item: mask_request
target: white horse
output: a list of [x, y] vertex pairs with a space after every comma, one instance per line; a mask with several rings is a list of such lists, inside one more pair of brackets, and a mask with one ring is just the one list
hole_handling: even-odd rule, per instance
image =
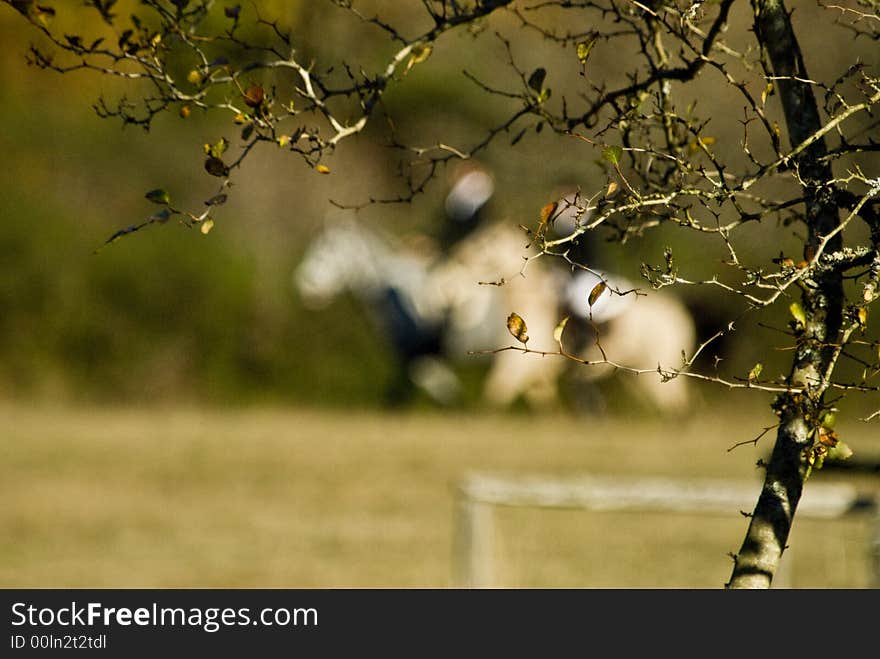
[[[596, 337], [579, 356], [590, 361], [605, 361], [640, 370], [654, 369], [655, 373], [621, 374], [622, 380], [646, 407], [665, 413], [684, 412], [691, 400], [690, 383], [685, 375], [665, 381], [655, 369], [660, 368], [667, 372], [683, 367], [682, 352], [692, 356], [697, 339], [694, 321], [686, 306], [676, 297], [663, 292], [653, 291], [637, 295], [635, 285], [619, 275], [579, 271], [570, 279], [565, 292], [568, 309], [575, 316], [595, 329]], [[617, 369], [613, 364], [605, 363], [580, 370], [577, 375], [587, 380], [598, 380], [611, 376]], [[591, 306], [590, 295], [602, 281], [606, 287]]]
[[[442, 259], [398, 246], [348, 216], [330, 222], [313, 242], [294, 273], [294, 283], [307, 307], [319, 310], [335, 296], [347, 291], [360, 298], [374, 313], [374, 317], [399, 357], [403, 374], [440, 402], [451, 402], [458, 395], [458, 381], [447, 363], [475, 357], [471, 354], [508, 344], [506, 318], [513, 306], [532, 318], [539, 335], [543, 326], [552, 329], [559, 306], [558, 283], [549, 281], [549, 273], [538, 267], [531, 268], [521, 277], [523, 238], [516, 231], [498, 226], [477, 230]], [[498, 353], [493, 357], [485, 388], [486, 399], [494, 405], [505, 406], [523, 394], [533, 405], [551, 401], [556, 379], [563, 365], [554, 359], [529, 359], [515, 353]], [[499, 277], [511, 280], [503, 285], [497, 285]]]
[[[598, 278], [587, 272], [572, 276], [548, 264], [546, 257], [524, 260], [535, 254], [526, 247], [524, 234], [515, 227], [497, 224], [480, 227], [456, 244], [445, 258], [406, 249], [346, 216], [328, 225], [310, 247], [294, 274], [294, 283], [308, 307], [318, 308], [343, 291], [351, 291], [375, 311], [381, 330], [387, 334], [401, 361], [402, 373], [440, 402], [451, 402], [458, 394], [458, 382], [449, 364], [516, 343], [507, 331], [506, 319], [514, 311], [528, 324], [528, 354], [515, 350], [493, 351], [483, 390], [484, 399], [493, 406], [506, 407], [522, 396], [533, 407], [546, 408], [557, 403], [558, 380], [570, 363], [560, 356], [534, 354], [559, 349], [552, 332], [562, 315], [588, 317], [590, 310], [587, 300]], [[681, 364], [681, 350], [692, 350], [695, 340], [693, 322], [681, 303], [668, 295], [652, 292], [645, 296], [613, 294], [611, 289], [628, 290], [634, 287], [611, 275], [603, 276], [610, 286], [592, 306], [592, 322], [600, 331], [599, 341], [609, 360], [639, 368], [674, 367]], [[656, 372], [632, 377], [632, 382], [647, 401], [663, 411], [687, 405], [687, 390], [683, 377], [664, 383]], [[613, 374], [614, 367], [603, 365], [582, 368], [588, 378], [598, 380]], [[582, 354], [587, 359], [598, 359], [595, 343]]]

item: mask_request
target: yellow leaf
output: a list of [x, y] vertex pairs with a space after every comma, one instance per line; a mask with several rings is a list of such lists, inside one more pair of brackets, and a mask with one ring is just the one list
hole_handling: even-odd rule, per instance
[[752, 368], [748, 374], [748, 381], [753, 382], [757, 381], [763, 369], [763, 364], [759, 362]]
[[209, 156], [220, 159], [229, 146], [229, 142], [222, 136], [216, 144], [205, 143], [203, 146], [204, 153]]
[[30, 10], [31, 9], [33, 17], [44, 27], [48, 27], [51, 18], [55, 17], [55, 10], [50, 7], [45, 7], [31, 4]]
[[769, 82], [762, 92], [761, 101], [762, 107], [765, 103], [767, 98], [772, 92], [774, 87], [772, 82]]
[[593, 47], [598, 39], [598, 33], [591, 33], [586, 40], [577, 44], [576, 52], [579, 62], [583, 65], [585, 65], [591, 53]]
[[325, 165], [317, 165], [315, 169], [318, 173], [325, 174], [329, 174], [331, 171], [329, 167]]
[[522, 317], [515, 313], [511, 313], [507, 320], [507, 327], [512, 336], [524, 344], [528, 342], [529, 338], [527, 331], [527, 326]]
[[867, 326], [868, 310], [866, 307], [860, 307], [857, 312], [858, 322], [863, 331]]
[[610, 198], [618, 191], [619, 187], [618, 183], [615, 181], [610, 181], [606, 189], [605, 196], [606, 198]]
[[554, 340], [561, 345], [563, 333], [568, 321], [569, 321], [569, 317], [564, 317], [557, 325], [554, 330], [553, 335]]
[[423, 62], [428, 59], [432, 52], [432, 45], [428, 44], [415, 46], [412, 50], [410, 58], [407, 65], [407, 72], [412, 66]]
[[202, 83], [203, 78], [201, 73], [198, 70], [194, 69], [189, 72], [187, 76], [187, 80], [190, 84], [194, 85], [198, 85]]
[[212, 229], [214, 225], [213, 219], [208, 218], [202, 222], [200, 229], [201, 233], [207, 235]]
[[716, 143], [716, 138], [709, 136], [700, 137], [693, 141], [689, 142], [689, 149], [691, 153], [695, 153], [701, 149], [701, 146], [706, 147], [710, 146]]
[[282, 135], [277, 138], [277, 142], [280, 147], [286, 147], [290, 142], [290, 136], [288, 135]]
[[789, 306], [790, 312], [794, 319], [799, 322], [802, 326], [806, 326], [806, 316], [804, 311], [801, 305], [797, 302], [792, 302]]
[[607, 288], [607, 284], [603, 281], [601, 281], [595, 285], [591, 291], [588, 298], [588, 303], [591, 308], [594, 305], [600, 296], [604, 293]]
[[180, 108], [179, 112], [179, 116], [184, 119], [188, 118], [191, 114], [191, 109], [189, 105], [184, 105]]
[[234, 123], [240, 125], [244, 124], [248, 122], [248, 118], [245, 114], [241, 113], [238, 113], [234, 118]]

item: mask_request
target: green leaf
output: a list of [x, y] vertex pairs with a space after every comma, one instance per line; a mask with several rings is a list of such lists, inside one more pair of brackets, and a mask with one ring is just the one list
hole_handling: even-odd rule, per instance
[[210, 198], [203, 203], [208, 206], [217, 206], [226, 203], [228, 196], [227, 194], [223, 194], [221, 193]]
[[204, 144], [204, 150], [205, 154], [217, 159], [221, 158], [229, 146], [229, 143], [224, 136], [219, 141], [213, 145], [209, 144]]
[[166, 205], [170, 203], [170, 195], [165, 189], [156, 189], [149, 191], [145, 194], [145, 198], [154, 203]]
[[829, 429], [833, 428], [836, 422], [836, 414], [829, 410], [825, 410], [820, 417], [821, 426]]
[[170, 209], [164, 208], [151, 215], [147, 222], [155, 222], [163, 224], [170, 218], [172, 214]]
[[848, 459], [853, 455], [853, 451], [848, 445], [843, 442], [838, 442], [835, 446], [828, 449], [826, 458], [833, 460], [844, 460]]
[[528, 86], [536, 92], [540, 93], [543, 89], [543, 85], [546, 75], [546, 69], [539, 67], [532, 73], [528, 79]]
[[758, 361], [748, 373], [748, 381], [751, 382], [757, 381], [763, 369], [763, 364]]
[[602, 151], [602, 158], [606, 161], [613, 165], [618, 165], [622, 156], [623, 150], [620, 146], [613, 145], [606, 148]]

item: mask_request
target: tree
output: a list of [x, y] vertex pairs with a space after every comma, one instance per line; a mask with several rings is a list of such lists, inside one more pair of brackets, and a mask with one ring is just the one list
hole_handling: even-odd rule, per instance
[[[751, 15], [731, 0], [423, 0], [406, 7], [403, 28], [388, 15], [401, 13], [400, 7], [375, 13], [353, 0], [330, 0], [340, 10], [352, 14], [382, 46], [374, 51], [326, 43], [323, 50], [351, 51], [364, 60], [352, 65], [346, 52], [325, 53], [337, 61], [314, 59], [315, 53], [300, 52], [301, 37], [266, 15], [259, 2], [252, 8], [212, 0], [142, 0], [126, 18], [118, 0], [87, 0], [85, 10], [50, 6], [33, 0], [3, 0], [34, 26], [40, 40], [27, 55], [31, 64], [60, 73], [87, 70], [117, 78], [134, 89], [114, 102], [101, 98], [95, 106], [99, 115], [149, 129], [155, 117], [176, 111], [184, 119], [197, 113], [224, 113], [241, 130], [238, 156], [230, 157], [226, 138], [205, 145], [204, 170], [218, 180], [218, 189], [196, 212], [156, 187], [145, 195], [160, 209], [144, 222], [120, 229], [107, 242], [172, 218], [207, 233], [228, 197], [232, 179], [258, 147], [274, 145], [303, 159], [318, 175], [330, 173], [330, 154], [375, 124], [399, 158], [399, 193], [368, 202], [413, 202], [447, 164], [494, 148], [510, 149], [510, 158], [529, 130], [541, 135], [534, 139], [571, 138], [571, 148], [584, 148], [602, 163], [608, 177], [602, 185], [580, 190], [567, 202], [551, 199], [538, 211], [523, 213], [530, 242], [545, 256], [559, 259], [572, 269], [591, 269], [579, 256], [579, 243], [594, 234], [628, 245], [668, 226], [723, 246], [727, 258], [707, 277], [688, 275], [692, 255], [667, 249], [661, 264], [642, 263], [642, 275], [654, 290], [675, 285], [708, 289], [730, 299], [731, 321], [679, 364], [664, 364], [656, 369], [663, 379], [692, 379], [774, 395], [776, 442], [728, 587], [768, 588], [786, 544], [805, 481], [826, 459], [847, 457], [850, 451], [832, 428], [837, 404], [844, 395], [878, 391], [878, 342], [867, 333], [869, 308], [880, 298], [880, 192], [874, 107], [880, 102], [880, 77], [854, 54], [860, 44], [880, 41], [880, 5], [874, 0], [787, 9], [781, 0], [751, 0]], [[474, 38], [498, 40], [508, 74], [503, 84], [468, 70], [474, 91], [507, 109], [507, 115], [465, 146], [449, 140], [416, 146], [397, 129], [394, 103], [387, 102], [394, 90], [405, 89], [411, 72], [422, 65], [451, 33], [470, 31]], [[788, 371], [777, 378], [765, 374], [764, 360], [744, 374], [697, 368], [697, 358], [739, 323], [780, 306], [789, 321], [779, 330], [787, 337]], [[822, 52], [803, 52], [800, 13], [820, 27], [823, 51], [853, 50], [843, 66], [830, 72]], [[560, 52], [552, 66], [517, 52], [516, 43], [529, 33]], [[757, 225], [780, 251], [769, 259], [739, 236]], [[534, 353], [525, 341], [527, 319], [511, 316], [511, 333], [522, 342], [510, 349]], [[702, 96], [736, 109], [724, 115], [700, 115]], [[552, 231], [562, 212], [575, 212], [576, 223], [561, 235]], [[66, 31], [77, 11], [91, 12], [88, 30]], [[616, 59], [618, 67], [597, 68], [600, 53], [633, 53]], [[641, 293], [617, 290], [601, 281], [591, 295]], [[556, 329], [562, 358], [579, 359], [563, 349], [564, 322]], [[584, 364], [612, 363], [613, 354]]]

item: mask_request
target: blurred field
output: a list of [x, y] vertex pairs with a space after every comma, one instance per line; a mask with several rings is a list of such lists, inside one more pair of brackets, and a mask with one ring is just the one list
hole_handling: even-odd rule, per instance
[[[483, 469], [506, 473], [617, 473], [749, 479], [759, 482], [755, 462], [769, 446], [769, 441], [727, 452], [733, 442], [751, 438], [770, 415], [761, 411], [746, 424], [742, 410], [660, 425], [645, 418], [592, 420], [572, 416], [405, 413], [257, 410], [232, 411], [173, 408], [57, 408], [6, 404], [0, 408], [0, 497], [0, 587], [445, 587], [451, 585], [453, 483], [469, 469]], [[509, 509], [496, 514], [496, 574], [499, 587], [719, 587], [729, 576], [728, 552], [737, 550], [747, 521], [734, 509], [724, 518], [683, 515], [650, 515]], [[859, 521], [802, 521], [796, 524], [788, 557], [795, 587], [863, 587], [867, 585], [867, 523]], [[868, 425], [841, 429], [856, 450], [874, 450]], [[843, 475], [822, 472], [815, 478], [830, 481]], [[860, 485], [877, 491], [876, 476]]]

